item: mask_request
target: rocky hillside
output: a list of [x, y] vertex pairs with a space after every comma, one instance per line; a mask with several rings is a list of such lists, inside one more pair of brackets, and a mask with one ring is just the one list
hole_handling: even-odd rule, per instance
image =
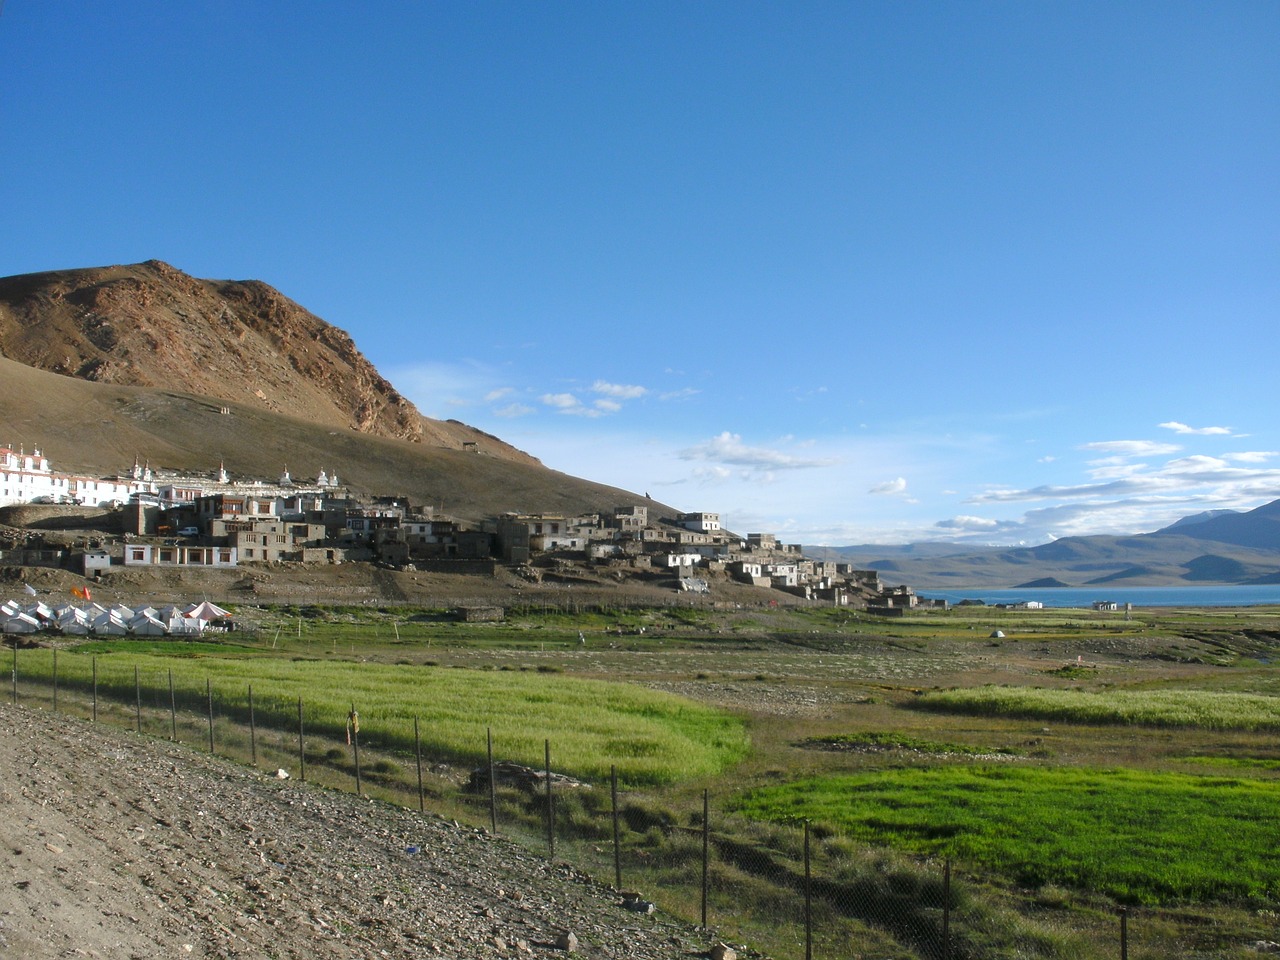
[[0, 354], [30, 367], [97, 383], [172, 390], [240, 403], [330, 427], [347, 427], [369, 435], [459, 450], [472, 443], [490, 456], [527, 462], [537, 461], [502, 441], [458, 422], [427, 419], [383, 377], [359, 351], [350, 337], [261, 281], [198, 280], [156, 259], [141, 264], [38, 273], [0, 279]]
[[0, 780], [0, 860], [7, 872], [0, 906], [0, 955], [35, 960], [69, 957], [305, 958], [309, 960], [345, 960], [352, 957], [553, 958], [676, 960], [707, 956], [712, 933], [625, 907], [617, 892], [570, 868], [479, 830], [230, 763], [183, 746], [4, 702], [0, 707], [0, 765], [23, 772], [22, 780]]
[[157, 260], [145, 264], [31, 274], [0, 279], [0, 444], [41, 448], [57, 471], [99, 476], [126, 470], [137, 458], [157, 468], [212, 475], [222, 463], [234, 479], [273, 479], [287, 469], [299, 481], [334, 472], [355, 495], [393, 495], [473, 523], [507, 511], [580, 514], [606, 511], [623, 504], [648, 503], [654, 516], [671, 516], [674, 510], [636, 494], [551, 470], [532, 456], [463, 423], [426, 419], [358, 351], [350, 337], [263, 283], [197, 280]]

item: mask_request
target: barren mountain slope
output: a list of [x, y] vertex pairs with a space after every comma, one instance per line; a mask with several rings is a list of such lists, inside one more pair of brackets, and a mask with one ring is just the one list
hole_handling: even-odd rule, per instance
[[491, 456], [533, 463], [534, 458], [489, 435], [457, 422], [427, 419], [389, 384], [357, 349], [349, 336], [262, 282], [199, 280], [157, 260], [139, 264], [38, 273], [0, 279], [0, 355], [40, 369], [94, 382], [172, 390], [246, 404], [332, 427], [354, 428], [362, 433], [455, 449], [472, 442]]

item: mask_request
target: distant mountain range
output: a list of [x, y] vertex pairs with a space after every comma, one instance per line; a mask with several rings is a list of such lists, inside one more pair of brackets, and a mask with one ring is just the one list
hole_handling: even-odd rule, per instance
[[958, 547], [954, 544], [926, 542], [898, 546], [856, 545], [841, 547], [805, 547], [806, 555], [852, 563], [859, 568], [880, 570], [884, 581], [926, 589], [994, 588], [1110, 585], [1147, 586], [1231, 584], [1239, 585], [1280, 583], [1280, 503], [1279, 499], [1247, 512], [1211, 511], [1186, 517], [1160, 530], [1140, 535], [1068, 537], [1035, 547]]

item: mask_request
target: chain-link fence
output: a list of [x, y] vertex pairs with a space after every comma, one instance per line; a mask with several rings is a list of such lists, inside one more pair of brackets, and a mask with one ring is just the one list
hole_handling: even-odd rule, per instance
[[1077, 960], [1236, 957], [1242, 948], [1275, 942], [1276, 917], [1257, 910], [1235, 931], [1196, 911], [1125, 910], [1103, 898], [1054, 888], [1023, 891], [945, 860], [909, 856], [863, 843], [819, 825], [762, 823], [732, 813], [732, 797], [709, 794], [678, 802], [646, 791], [619, 789], [616, 773], [608, 782], [587, 784], [555, 772], [555, 744], [546, 740], [542, 757], [509, 761], [491, 735], [476, 745], [471, 765], [425, 753], [416, 719], [411, 744], [353, 703], [326, 705], [255, 700], [251, 684], [234, 690], [191, 675], [143, 673], [100, 675], [96, 658], [57, 658], [56, 651], [14, 651], [10, 702], [135, 730], [333, 789], [347, 790], [486, 827], [615, 885], [623, 906], [642, 912], [661, 911], [716, 930], [722, 937], [779, 960], [871, 958], [878, 960]]

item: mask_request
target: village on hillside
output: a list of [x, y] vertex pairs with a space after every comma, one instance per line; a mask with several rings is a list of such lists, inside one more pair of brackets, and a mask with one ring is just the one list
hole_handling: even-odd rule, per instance
[[917, 606], [935, 605], [905, 586], [886, 588], [875, 571], [804, 557], [801, 545], [780, 543], [772, 533], [749, 533], [743, 538], [723, 529], [716, 512], [681, 513], [671, 517], [651, 516], [648, 504], [624, 503], [608, 513], [577, 516], [507, 513], [471, 525], [397, 497], [357, 498], [342, 487], [336, 474], [322, 470], [315, 478], [295, 479], [286, 468], [276, 481], [232, 479], [223, 466], [206, 476], [155, 470], [138, 460], [121, 475], [93, 478], [57, 472], [38, 448], [30, 452], [0, 445], [0, 507], [30, 503], [110, 509], [118, 523], [120, 537], [89, 539], [74, 545], [46, 543], [33, 533], [0, 552], [2, 565], [58, 567], [95, 580], [117, 567], [209, 569], [287, 563], [313, 564], [376, 563], [400, 569], [490, 577], [502, 563], [535, 580], [543, 569], [582, 564], [624, 575], [628, 572], [665, 573], [682, 593], [712, 594], [714, 581], [724, 578], [832, 606], [859, 608], [884, 615], [898, 615]]

